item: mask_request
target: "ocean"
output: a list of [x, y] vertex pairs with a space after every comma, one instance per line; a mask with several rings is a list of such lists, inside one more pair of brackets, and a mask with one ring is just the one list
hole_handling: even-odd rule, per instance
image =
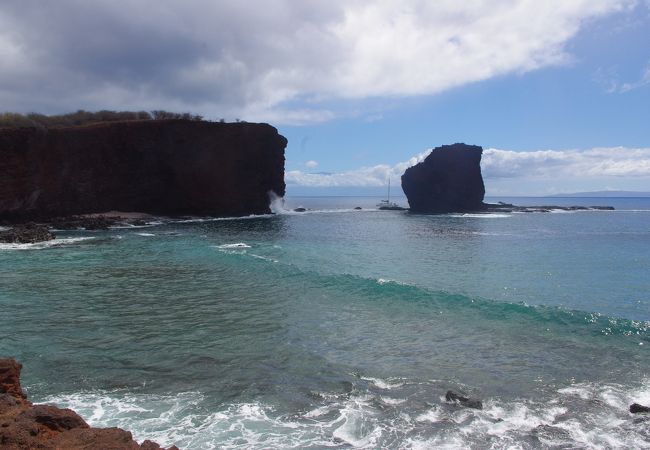
[[[276, 215], [229, 219], [199, 218], [153, 220], [146, 226], [123, 226], [104, 231], [64, 231], [53, 242], [19, 245], [0, 244], [0, 355], [14, 356], [24, 364], [23, 385], [31, 400], [73, 408], [93, 426], [118, 426], [132, 431], [136, 440], [150, 439], [185, 449], [254, 448], [650, 448], [650, 420], [628, 413], [630, 403], [650, 404], [650, 198], [486, 199], [525, 205], [612, 205], [617, 211], [425, 215], [375, 210], [379, 198], [363, 197], [288, 198]], [[483, 401], [482, 411], [444, 401], [449, 389]], [[305, 213], [292, 212], [297, 206], [309, 209]]]

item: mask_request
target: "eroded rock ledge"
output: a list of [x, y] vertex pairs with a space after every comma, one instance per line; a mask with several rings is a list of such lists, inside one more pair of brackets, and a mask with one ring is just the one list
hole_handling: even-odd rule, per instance
[[[0, 359], [0, 448], [8, 450], [29, 449], [51, 449], [88, 450], [92, 449], [117, 450], [162, 450], [157, 443], [147, 440], [140, 444], [133, 440], [131, 433], [119, 428], [92, 428], [80, 416], [70, 409], [63, 409], [48, 405], [35, 405], [28, 401], [20, 383], [21, 364], [11, 359]], [[167, 450], [179, 450], [174, 445]]]

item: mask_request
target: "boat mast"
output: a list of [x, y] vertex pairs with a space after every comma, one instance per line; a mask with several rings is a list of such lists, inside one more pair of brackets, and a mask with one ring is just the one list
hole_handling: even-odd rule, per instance
[[388, 185], [388, 189], [387, 202], [390, 203], [390, 178], [389, 176]]

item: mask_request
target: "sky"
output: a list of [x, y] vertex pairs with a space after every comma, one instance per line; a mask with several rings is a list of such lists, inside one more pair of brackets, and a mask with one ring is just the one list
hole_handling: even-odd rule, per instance
[[220, 0], [58, 0], [54, 3], [34, 0], [3, 0], [0, 4], [0, 110], [54, 114], [80, 110], [164, 110], [203, 114], [206, 118], [272, 123], [288, 140], [285, 181], [289, 195], [383, 193], [389, 178], [396, 187], [403, 169], [423, 159], [435, 146], [460, 142], [483, 146], [482, 168], [488, 195], [538, 195], [601, 190], [650, 191], [650, 0], [469, 0], [464, 2], [413, 0], [270, 0], [260, 1]]

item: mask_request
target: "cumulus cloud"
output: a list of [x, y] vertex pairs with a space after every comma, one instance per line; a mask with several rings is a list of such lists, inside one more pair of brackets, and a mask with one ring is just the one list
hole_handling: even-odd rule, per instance
[[310, 169], [316, 168], [318, 166], [318, 162], [313, 160], [312, 160], [305, 162], [305, 166]]
[[307, 173], [297, 170], [287, 171], [285, 174], [285, 182], [290, 185], [294, 185], [316, 187], [369, 187], [386, 186], [389, 180], [398, 180], [407, 168], [420, 162], [430, 153], [430, 149], [424, 152], [411, 158], [407, 161], [402, 162], [392, 166], [387, 164], [382, 164], [339, 173]]
[[459, 2], [449, 1], [394, 0], [333, 2], [324, 0], [271, 0], [255, 3], [236, 0], [189, 0], [182, 2], [159, 0], [120, 1], [112, 0], [46, 2], [31, 0], [4, 0], [0, 5], [0, 102], [7, 110], [57, 112], [79, 108], [161, 108], [193, 111], [214, 118], [223, 117], [291, 123], [329, 120], [337, 114], [319, 106], [322, 100], [429, 94], [504, 74], [526, 72], [568, 60], [565, 45], [586, 21], [634, 6], [635, 0], [511, 0]]
[[587, 150], [549, 150], [522, 152], [493, 149], [485, 149], [482, 160], [482, 170], [485, 178], [550, 178], [577, 177], [650, 177], [650, 148], [636, 148], [612, 147], [610, 148], [595, 148]]
[[[635, 148], [613, 147], [611, 148], [596, 148], [585, 150], [557, 150], [523, 151], [500, 150], [491, 148], [484, 150], [482, 161], [482, 172], [485, 180], [514, 179], [524, 180], [539, 179], [553, 181], [568, 179], [610, 177], [608, 178], [650, 177], [650, 148]], [[334, 174], [311, 174], [296, 170], [286, 172], [285, 177], [287, 184], [315, 187], [370, 187], [385, 186], [389, 179], [398, 180], [407, 168], [423, 160], [431, 152], [428, 150], [405, 161], [392, 166], [383, 164]]]

